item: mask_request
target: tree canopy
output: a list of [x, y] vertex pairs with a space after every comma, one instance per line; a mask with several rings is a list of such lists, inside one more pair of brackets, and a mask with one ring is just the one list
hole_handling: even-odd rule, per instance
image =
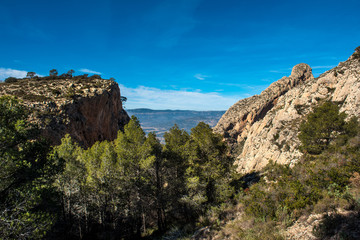
[[38, 139], [37, 131], [34, 127], [27, 123], [27, 112], [14, 97], [5, 96], [0, 98], [0, 200], [0, 237], [4, 239], [33, 239], [43, 237], [53, 224], [53, 215], [50, 213], [41, 209], [44, 205], [45, 195], [50, 188], [49, 181], [53, 168], [47, 160], [48, 146]]
[[62, 139], [61, 144], [50, 149], [39, 137], [35, 127], [27, 123], [28, 113], [14, 97], [1, 97], [0, 102], [0, 231], [0, 238], [9, 239], [33, 239], [47, 237], [70, 239], [76, 238], [85, 239], [93, 237], [98, 238], [119, 236], [125, 239], [132, 239], [151, 234], [155, 230], [162, 232], [174, 225], [193, 223], [205, 212], [212, 207], [227, 201], [233, 193], [233, 189], [229, 186], [232, 160], [227, 156], [227, 149], [220, 136], [213, 133], [211, 128], [206, 123], [200, 123], [190, 134], [180, 129], [176, 125], [165, 134], [165, 145], [161, 144], [154, 133], [145, 134], [138, 119], [133, 116], [123, 131], [119, 131], [117, 137], [114, 141], [97, 142], [88, 149], [83, 149], [67, 135]]
[[54, 77], [58, 76], [58, 71], [55, 69], [53, 69], [49, 71], [49, 76]]
[[347, 122], [345, 120], [347, 116], [344, 112], [340, 113], [340, 107], [335, 103], [328, 101], [317, 107], [312, 111], [314, 112], [309, 113], [305, 121], [301, 124], [300, 128], [300, 132], [298, 136], [302, 144], [300, 148], [305, 152], [312, 154], [319, 154], [329, 146], [330, 142], [337, 138], [343, 139], [342, 136], [346, 136], [350, 137], [354, 135], [357, 126], [356, 119], [354, 118]]
[[30, 78], [34, 78], [36, 75], [36, 73], [35, 72], [27, 72], [27, 73], [26, 77], [32, 79]]

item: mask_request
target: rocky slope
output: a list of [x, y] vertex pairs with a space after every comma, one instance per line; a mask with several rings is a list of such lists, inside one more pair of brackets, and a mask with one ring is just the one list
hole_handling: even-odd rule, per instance
[[20, 79], [15, 82], [0, 84], [0, 95], [14, 95], [22, 100], [22, 103], [33, 110], [29, 118], [40, 127], [42, 134], [54, 144], [59, 144], [62, 137], [67, 133], [83, 147], [88, 147], [97, 141], [104, 140], [113, 140], [116, 136], [119, 129], [123, 129], [124, 125], [130, 120], [122, 105], [120, 91], [119, 87], [117, 83], [109, 80], [89, 78], [53, 79], [46, 79], [38, 78], [36, 79]]
[[341, 111], [345, 111], [350, 116], [360, 116], [360, 51], [358, 50], [346, 61], [341, 63], [333, 69], [328, 71], [315, 79], [312, 76], [310, 67], [305, 64], [296, 65], [293, 69], [291, 76], [283, 78], [272, 84], [258, 96], [254, 96], [246, 99], [241, 100], [232, 106], [223, 116], [213, 130], [223, 135], [225, 140], [231, 144], [233, 150], [233, 154], [237, 156], [236, 164], [239, 172], [249, 172], [263, 168], [270, 160], [282, 164], [290, 164], [298, 161], [302, 154], [298, 149], [300, 143], [297, 136], [299, 125], [309, 111], [320, 102], [326, 100], [337, 101], [341, 106]]

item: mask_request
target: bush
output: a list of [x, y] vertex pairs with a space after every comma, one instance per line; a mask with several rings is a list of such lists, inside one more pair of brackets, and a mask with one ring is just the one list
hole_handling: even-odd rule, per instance
[[247, 194], [242, 201], [245, 206], [245, 212], [250, 216], [266, 220], [266, 219], [271, 220], [276, 219], [276, 200], [271, 197], [270, 192], [263, 188], [267, 187], [265, 186], [261, 186], [260, 184], [256, 184], [252, 186], [251, 185], [250, 190]]
[[88, 78], [93, 79], [102, 79], [100, 75], [96, 74], [93, 75]]
[[6, 78], [4, 82], [7, 83], [12, 83], [18, 81], [18, 79], [14, 77], [10, 77]]
[[359, 59], [360, 61], [360, 46], [358, 46], [355, 50], [355, 51], [353, 55], [353, 56], [355, 59]]
[[341, 135], [345, 134], [347, 129], [345, 119], [347, 114], [343, 113], [339, 113], [339, 106], [334, 103], [330, 102], [325, 102], [324, 104], [315, 108], [313, 112], [308, 115], [306, 121], [300, 125], [300, 132], [298, 136], [302, 144], [301, 144], [300, 148], [303, 152], [311, 154], [319, 154], [328, 147], [331, 141]]
[[66, 98], [71, 99], [75, 98], [76, 94], [75, 89], [71, 87], [69, 88], [68, 89], [65, 95]]

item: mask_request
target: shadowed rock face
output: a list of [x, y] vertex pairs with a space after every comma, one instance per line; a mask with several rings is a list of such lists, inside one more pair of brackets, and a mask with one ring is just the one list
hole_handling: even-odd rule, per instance
[[0, 95], [14, 95], [23, 100], [23, 104], [32, 109], [33, 113], [30, 116], [30, 121], [34, 122], [40, 127], [43, 136], [53, 144], [60, 144], [62, 137], [67, 133], [82, 146], [86, 148], [89, 147], [97, 141], [110, 140], [115, 139], [119, 130], [123, 130], [124, 125], [128, 123], [129, 117], [122, 106], [120, 91], [118, 84], [113, 81], [98, 79], [74, 80], [70, 79], [62, 80], [50, 80], [44, 81], [23, 79], [15, 83], [7, 84], [0, 84]]
[[214, 129], [214, 131], [223, 135], [225, 140], [232, 146], [232, 154], [237, 158], [236, 163], [238, 171], [245, 173], [262, 169], [271, 160], [277, 163], [291, 165], [296, 162], [301, 158], [302, 154], [298, 149], [300, 142], [297, 136], [300, 123], [304, 120], [306, 116], [316, 105], [325, 100], [334, 101], [340, 103], [341, 111], [345, 111], [349, 117], [354, 116], [360, 117], [360, 56], [355, 53], [346, 61], [341, 63], [333, 69], [326, 72], [319, 77], [314, 79], [311, 72], [311, 68], [305, 64], [296, 65], [293, 69], [292, 73], [289, 77], [285, 77], [272, 84], [259, 95], [241, 100], [232, 106], [222, 117]]
[[87, 97], [79, 98], [71, 103], [63, 106], [64, 115], [68, 117], [69, 121], [67, 125], [57, 124], [50, 124], [44, 128], [43, 133], [47, 138], [51, 139], [54, 144], [59, 144], [62, 137], [67, 133], [82, 146], [87, 147], [92, 146], [97, 141], [109, 140], [110, 141], [115, 139], [119, 130], [123, 130], [125, 124], [129, 122], [129, 117], [123, 108], [120, 99], [120, 91], [118, 85], [114, 84], [100, 94], [95, 95], [91, 97]]

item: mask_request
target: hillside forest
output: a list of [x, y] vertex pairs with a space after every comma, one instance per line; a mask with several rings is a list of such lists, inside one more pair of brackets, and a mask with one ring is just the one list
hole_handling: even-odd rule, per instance
[[[356, 239], [360, 233], [358, 228], [360, 204], [360, 139], [359, 124], [356, 118], [348, 118], [346, 114], [340, 111], [339, 103], [324, 101], [314, 107], [312, 112], [305, 116], [299, 130], [300, 148], [303, 153], [302, 159], [293, 166], [269, 163], [264, 170], [243, 175], [236, 172], [228, 147], [220, 135], [214, 133], [208, 124], [201, 122], [188, 133], [175, 125], [164, 135], [165, 144], [161, 144], [154, 133], [145, 134], [136, 118], [132, 117], [123, 132], [119, 131], [116, 140], [98, 142], [86, 149], [81, 147], [66, 134], [58, 146], [50, 146], [39, 134], [39, 129], [27, 121], [30, 112], [15, 97], [5, 96], [0, 99], [0, 239], [199, 239], [201, 235], [207, 239], [286, 239], [287, 229], [304, 216], [321, 213], [325, 215], [312, 231], [319, 240], [341, 235], [343, 239]], [[350, 212], [345, 216], [340, 214], [339, 209]]]

